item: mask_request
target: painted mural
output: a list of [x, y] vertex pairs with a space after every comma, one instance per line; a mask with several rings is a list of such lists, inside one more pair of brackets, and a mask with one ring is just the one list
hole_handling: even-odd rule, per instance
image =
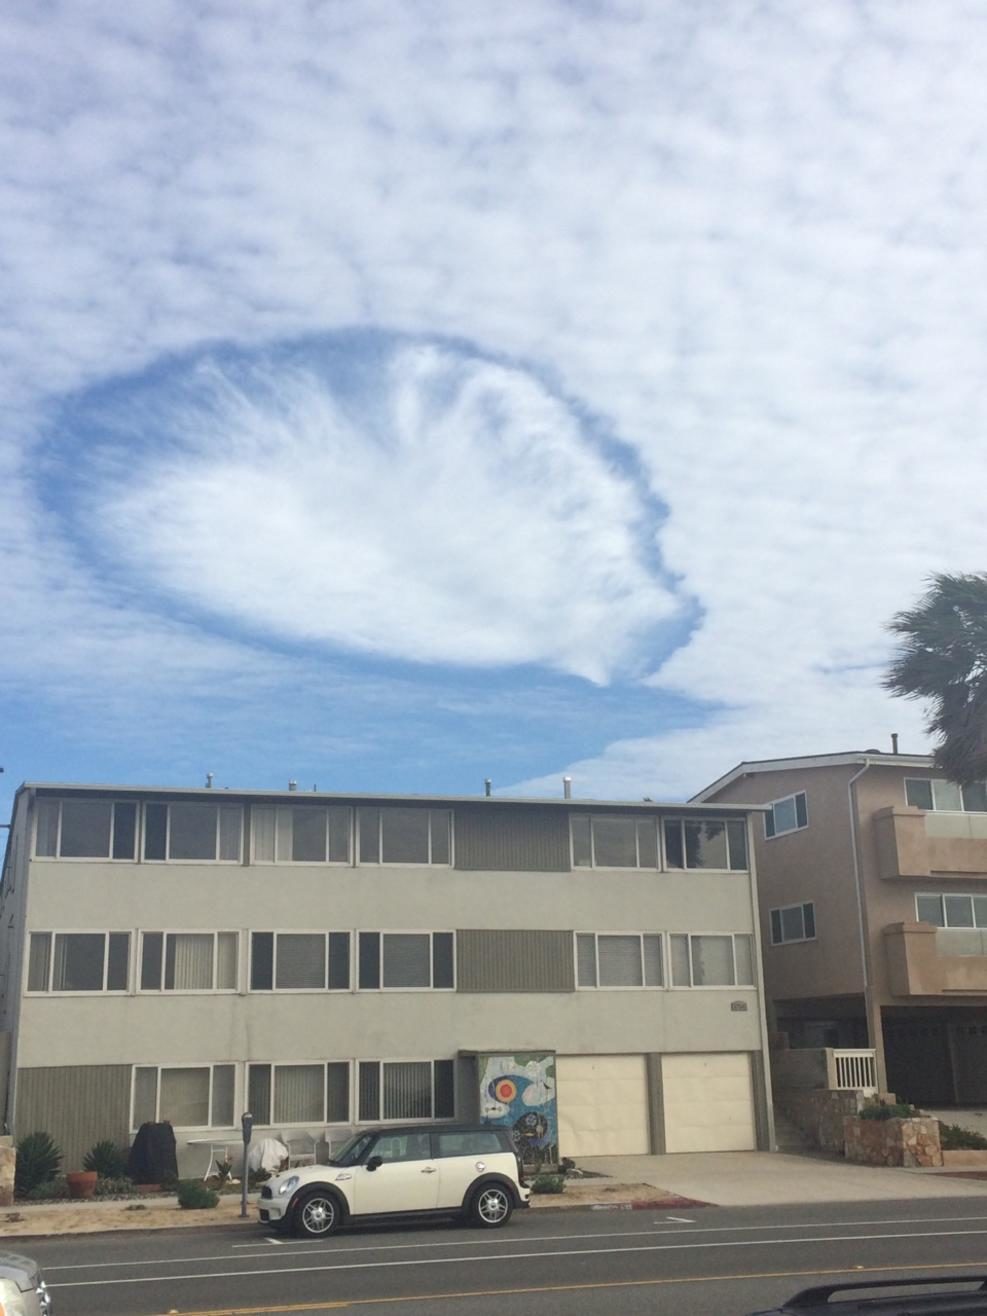
[[556, 1165], [558, 1161], [558, 1133], [554, 1053], [523, 1053], [510, 1055], [483, 1054], [477, 1057], [481, 1117], [484, 1122], [509, 1127], [516, 1147], [526, 1165]]

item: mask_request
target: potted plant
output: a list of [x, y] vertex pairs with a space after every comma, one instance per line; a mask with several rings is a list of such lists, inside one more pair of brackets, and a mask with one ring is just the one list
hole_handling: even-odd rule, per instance
[[98, 1173], [94, 1170], [81, 1170], [67, 1173], [65, 1177], [68, 1186], [70, 1199], [89, 1199], [95, 1196]]

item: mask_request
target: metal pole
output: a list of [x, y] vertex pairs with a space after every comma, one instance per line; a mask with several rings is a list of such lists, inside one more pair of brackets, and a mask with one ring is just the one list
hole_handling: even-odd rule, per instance
[[246, 1112], [241, 1115], [241, 1122], [243, 1142], [243, 1160], [241, 1182], [241, 1203], [240, 1218], [245, 1219], [248, 1214], [247, 1204], [249, 1175], [248, 1154], [252, 1133], [253, 1117], [251, 1113]]

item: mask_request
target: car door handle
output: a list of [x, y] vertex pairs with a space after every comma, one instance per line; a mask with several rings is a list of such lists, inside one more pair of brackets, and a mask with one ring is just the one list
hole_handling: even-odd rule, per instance
[[421, 1173], [426, 1174], [432, 1174], [437, 1172], [437, 1167], [425, 1166], [421, 1171]]

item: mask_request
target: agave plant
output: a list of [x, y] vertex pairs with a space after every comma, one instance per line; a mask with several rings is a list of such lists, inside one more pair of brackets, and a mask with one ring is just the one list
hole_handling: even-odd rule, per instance
[[41, 1185], [48, 1183], [56, 1177], [62, 1161], [62, 1152], [48, 1133], [43, 1131], [37, 1131], [27, 1135], [17, 1143], [15, 1171], [15, 1191], [18, 1196], [26, 1196]]
[[121, 1179], [126, 1175], [127, 1153], [108, 1138], [97, 1142], [84, 1157], [83, 1168], [88, 1171], [95, 1171], [101, 1179]]

